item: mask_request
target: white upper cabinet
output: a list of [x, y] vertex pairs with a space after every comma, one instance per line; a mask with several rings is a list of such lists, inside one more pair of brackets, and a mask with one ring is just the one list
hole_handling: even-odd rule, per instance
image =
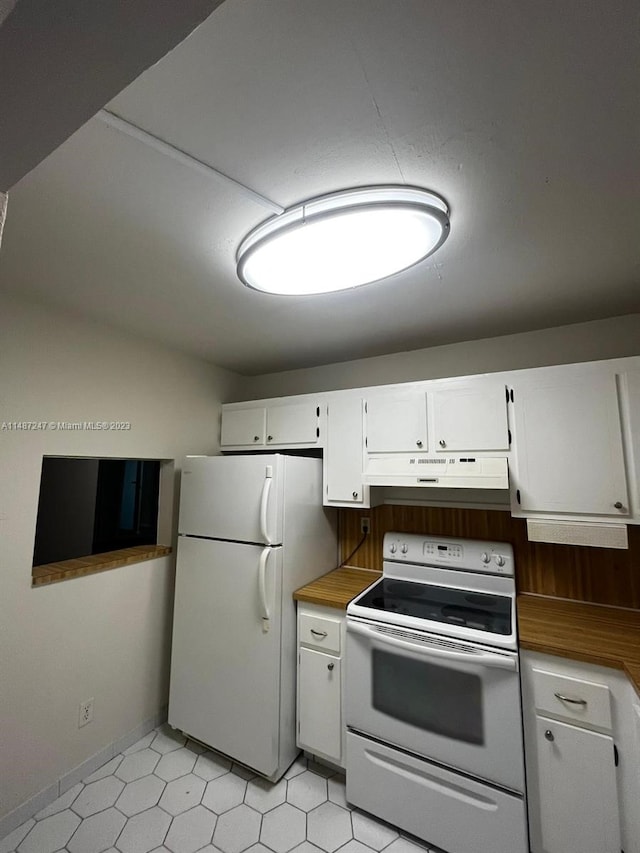
[[321, 409], [316, 400], [307, 400], [278, 405], [260, 405], [252, 407], [237, 408], [232, 405], [223, 407], [222, 415], [221, 444], [222, 449], [248, 447], [280, 447], [315, 446], [320, 443], [320, 431]]
[[[429, 488], [430, 479], [407, 483], [408, 465], [419, 462], [484, 463], [487, 457], [500, 457], [508, 462], [512, 515], [529, 519], [532, 541], [557, 541], [625, 547], [624, 527], [613, 522], [640, 524], [640, 357], [498, 373], [225, 404], [222, 408], [221, 450], [226, 451], [315, 450], [324, 457], [324, 500], [326, 505], [368, 507], [380, 500], [391, 500], [395, 495], [380, 492], [379, 487], [413, 486], [416, 500], [442, 500], [443, 489]], [[597, 537], [587, 525], [601, 522]], [[465, 500], [464, 487], [459, 487], [460, 500]]]
[[362, 400], [359, 394], [337, 396], [328, 402], [326, 443], [324, 455], [324, 471], [325, 505], [368, 506], [369, 487], [363, 485], [363, 423]]
[[480, 377], [477, 379], [448, 384], [433, 391], [432, 400], [434, 424], [433, 447], [436, 452], [485, 451], [509, 451], [509, 434], [507, 416], [507, 390], [504, 382]]
[[549, 515], [568, 514], [625, 518], [630, 515], [616, 374], [610, 369], [597, 365], [573, 365], [565, 367], [523, 372], [521, 376], [514, 374], [513, 391], [514, 436], [516, 471], [512, 473], [513, 514], [545, 513]]
[[289, 446], [299, 444], [316, 444], [319, 437], [319, 429], [320, 407], [314, 402], [306, 402], [281, 406], [268, 407], [266, 419], [267, 445], [276, 444]]
[[366, 418], [366, 449], [368, 453], [409, 452], [422, 452], [428, 450], [426, 393], [423, 389], [404, 392], [373, 393], [367, 397], [365, 410]]
[[619, 374], [618, 381], [625, 441], [625, 460], [627, 472], [627, 482], [630, 492], [629, 498], [632, 514], [636, 519], [640, 519], [640, 369], [632, 368]]
[[266, 411], [265, 406], [255, 408], [241, 409], [223, 409], [221, 429], [221, 446], [258, 446], [265, 443]]

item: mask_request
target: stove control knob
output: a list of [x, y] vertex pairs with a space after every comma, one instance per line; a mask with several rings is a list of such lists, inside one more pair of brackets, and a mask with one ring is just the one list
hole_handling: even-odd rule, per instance
[[497, 566], [502, 568], [505, 564], [505, 559], [501, 554], [500, 556], [499, 554], [494, 556], [494, 560]]
[[481, 559], [484, 564], [488, 564], [490, 561], [490, 557], [489, 553], [485, 552], [483, 552], [481, 556]]
[[392, 543], [389, 549], [392, 554], [396, 553], [397, 547], [395, 543]]
[[408, 552], [408, 548], [407, 544], [402, 544], [401, 549], [402, 554], [406, 554]]

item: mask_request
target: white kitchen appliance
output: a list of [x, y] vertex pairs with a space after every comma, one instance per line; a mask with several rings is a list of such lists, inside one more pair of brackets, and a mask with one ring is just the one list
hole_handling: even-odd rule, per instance
[[426, 453], [411, 454], [395, 453], [369, 453], [366, 457], [363, 478], [364, 482], [372, 486], [393, 486], [423, 488], [456, 489], [494, 489], [505, 490], [509, 488], [507, 457], [490, 457], [472, 454], [460, 455], [430, 455]]
[[518, 664], [513, 553], [509, 544], [392, 533], [385, 535], [383, 577], [354, 600], [347, 608], [347, 735], [346, 766], [348, 801], [451, 853], [526, 853], [528, 849], [519, 668]]
[[184, 463], [181, 490], [169, 710], [169, 724], [271, 780], [280, 778], [299, 751], [295, 743], [296, 626], [292, 591], [336, 566], [337, 546], [332, 513], [322, 507], [322, 460], [276, 454], [220, 457], [187, 457]]

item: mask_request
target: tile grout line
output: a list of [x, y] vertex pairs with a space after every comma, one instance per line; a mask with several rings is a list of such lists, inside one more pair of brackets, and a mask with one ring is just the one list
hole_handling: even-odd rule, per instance
[[[155, 768], [161, 759], [181, 749], [188, 749], [187, 743], [163, 753], [151, 746], [161, 732], [157, 731], [150, 744], [143, 745], [140, 750], [135, 751], [129, 755], [134, 756], [138, 752], [148, 748], [157, 755], [161, 756], [156, 763], [153, 770], [127, 782], [116, 775], [125, 755], [121, 755], [121, 760], [112, 772], [90, 783], [78, 782], [79, 790], [68, 806], [48, 817], [54, 817], [62, 812], [67, 811], [80, 821], [67, 840], [66, 845], [71, 844], [85, 822], [90, 820], [112, 809], [124, 820], [124, 824], [111, 844], [122, 853], [122, 848], [118, 847], [130, 821], [156, 809], [169, 819], [168, 823], [161, 840], [158, 846], [166, 846], [165, 842], [169, 836], [177, 819], [200, 807], [214, 819], [212, 826], [210, 839], [200, 850], [210, 845], [215, 846], [214, 839], [220, 818], [245, 805], [253, 814], [259, 815], [256, 828], [257, 834], [252, 842], [242, 849], [241, 853], [246, 853], [251, 848], [259, 845], [271, 853], [279, 853], [262, 840], [262, 835], [265, 828], [265, 816], [286, 805], [295, 811], [304, 815], [304, 829], [302, 838], [288, 851], [291, 853], [302, 844], [311, 845], [323, 853], [339, 853], [350, 843], [354, 841], [366, 848], [362, 853], [381, 853], [398, 841], [403, 841], [410, 845], [415, 845], [419, 853], [433, 853], [428, 846], [420, 841], [405, 836], [396, 828], [365, 813], [362, 813], [364, 818], [369, 818], [373, 824], [377, 824], [395, 831], [396, 837], [384, 844], [379, 849], [371, 846], [356, 838], [354, 820], [354, 814], [360, 814], [359, 810], [348, 805], [345, 793], [345, 804], [333, 802], [330, 797], [329, 783], [331, 779], [343, 775], [335, 772], [328, 776], [323, 773], [315, 773], [313, 769], [308, 767], [308, 760], [300, 772], [288, 779], [284, 776], [270, 787], [257, 784], [262, 778], [255, 776], [246, 780], [243, 775], [234, 773], [233, 766], [218, 776], [208, 780], [198, 775], [195, 771], [195, 765], [200, 755], [206, 754], [209, 750], [202, 753], [193, 753], [194, 761], [190, 770], [168, 781], [155, 773]], [[329, 839], [331, 833], [321, 842], [317, 843], [310, 840], [309, 835], [309, 815], [324, 806], [346, 812], [349, 816], [349, 826], [350, 836], [341, 844], [330, 850], [331, 843]], [[162, 789], [156, 802], [130, 816], [126, 815], [116, 803], [121, 798], [128, 787], [145, 778], [153, 778], [162, 784]], [[114, 802], [84, 817], [74, 809], [74, 805], [90, 785], [96, 785], [107, 779], [117, 780], [122, 785]], [[176, 814], [169, 812], [165, 806], [160, 805], [160, 801], [165, 794], [169, 786], [190, 775], [194, 777], [194, 781], [198, 779], [198, 787], [202, 785], [200, 798], [189, 806]], [[222, 789], [229, 777], [243, 782], [244, 786], [241, 801], [222, 812], [216, 812], [204, 804], [203, 800], [210, 783], [220, 781]], [[311, 773], [315, 780], [314, 787], [318, 786], [324, 795], [324, 799], [309, 808], [302, 808], [289, 800], [290, 790], [290, 783], [301, 776], [306, 772]], [[269, 802], [268, 793], [282, 781], [284, 800], [264, 808]], [[260, 791], [264, 792], [266, 796], [261, 806], [248, 803], [247, 798], [252, 790], [256, 792], [257, 803], [260, 803]], [[48, 818], [44, 817], [37, 820], [33, 820], [33, 824], [27, 831], [17, 846], [20, 846], [39, 823]], [[285, 820], [283, 842], [276, 845], [280, 851], [286, 842], [288, 828]], [[69, 853], [67, 845], [57, 853]], [[154, 849], [158, 844], [158, 840], [154, 839]], [[139, 740], [143, 740], [147, 735], [143, 735]], [[185, 797], [189, 792], [185, 787]], [[105, 765], [114, 759], [105, 761]], [[322, 784], [316, 781], [321, 778]], [[249, 787], [255, 782], [254, 788]], [[176, 805], [182, 802], [178, 799]], [[326, 820], [320, 822], [326, 824]], [[89, 797], [87, 803], [91, 802]]]

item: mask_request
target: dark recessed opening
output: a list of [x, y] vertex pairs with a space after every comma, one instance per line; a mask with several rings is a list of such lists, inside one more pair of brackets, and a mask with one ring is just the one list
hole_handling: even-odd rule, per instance
[[159, 495], [160, 460], [103, 459], [58, 457], [43, 457], [33, 562], [35, 566], [142, 545], [157, 544], [158, 501]]

